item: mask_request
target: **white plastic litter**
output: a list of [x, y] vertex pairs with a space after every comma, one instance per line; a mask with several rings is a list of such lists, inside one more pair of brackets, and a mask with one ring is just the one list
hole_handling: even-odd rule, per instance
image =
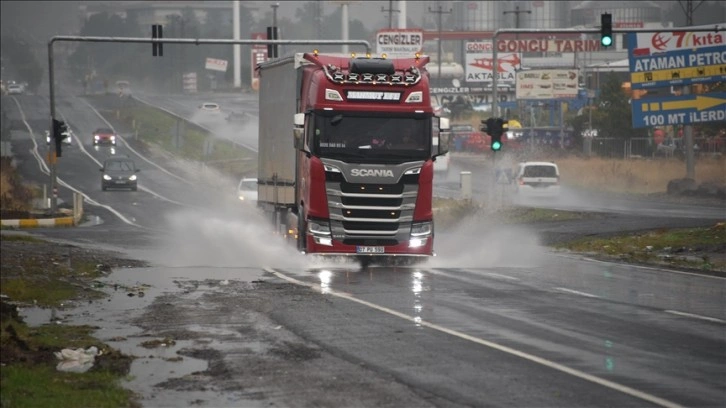
[[67, 372], [83, 373], [92, 367], [96, 356], [101, 354], [95, 346], [92, 346], [85, 350], [81, 348], [73, 349], [66, 348], [54, 353], [57, 358], [61, 360], [56, 367], [57, 370]]

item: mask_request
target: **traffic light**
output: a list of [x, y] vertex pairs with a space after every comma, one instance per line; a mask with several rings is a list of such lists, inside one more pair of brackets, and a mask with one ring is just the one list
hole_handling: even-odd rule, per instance
[[601, 45], [604, 47], [608, 47], [613, 44], [612, 29], [612, 15], [609, 13], [601, 14]]
[[[152, 24], [152, 39], [159, 39], [163, 38], [163, 29], [162, 25], [158, 24]], [[154, 57], [159, 56], [163, 56], [163, 43], [159, 42], [152, 42], [152, 54]]]
[[491, 142], [490, 146], [491, 150], [495, 152], [501, 150], [502, 146], [502, 142], [501, 139], [504, 132], [504, 125], [505, 121], [501, 118], [489, 118], [485, 121], [481, 121], [484, 126], [482, 126], [481, 130], [486, 132], [490, 136]]
[[[271, 40], [275, 40], [279, 39], [278, 37], [279, 31], [278, 27], [267, 26], [267, 39]], [[268, 57], [269, 59], [278, 58], [278, 44], [267, 44]]]
[[61, 157], [62, 153], [62, 143], [67, 136], [67, 130], [68, 128], [66, 123], [62, 121], [56, 120], [58, 119], [53, 119], [53, 133], [52, 135], [54, 140], [55, 146], [56, 157]]

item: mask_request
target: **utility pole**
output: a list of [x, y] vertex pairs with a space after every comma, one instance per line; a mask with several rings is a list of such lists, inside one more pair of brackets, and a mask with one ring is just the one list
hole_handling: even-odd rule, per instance
[[389, 7], [390, 8], [386, 9], [382, 6], [381, 8], [381, 12], [388, 12], [388, 21], [389, 19], [388, 25], [388, 29], [393, 28], [392, 25], [392, 21], [393, 21], [392, 17], [392, 13], [395, 12], [399, 12], [400, 10], [391, 8], [394, 6], [392, 6], [393, 0], [389, 0]]
[[453, 10], [449, 9], [448, 11], [442, 11], [442, 7], [439, 3], [437, 11], [433, 10], [429, 7], [427, 12], [439, 14], [438, 15], [438, 74], [439, 86], [441, 86], [442, 68], [442, 18], [443, 14], [451, 14]]
[[[277, 25], [277, 9], [280, 5], [279, 3], [275, 3], [269, 6], [273, 9], [272, 22], [272, 37], [277, 40], [279, 36], [279, 31]], [[279, 57], [279, 47], [275, 45], [267, 49], [273, 51], [272, 55], [268, 55], [268, 58], [275, 58]]]
[[[235, 89], [241, 88], [241, 44], [234, 44], [233, 47], [234, 75], [234, 81], [233, 85]], [[240, 0], [233, 0], [233, 39], [238, 41], [241, 37], [240, 28]]]
[[[692, 125], [685, 125], [683, 131], [683, 144], [685, 148], [686, 164], [686, 178], [695, 179], [695, 168], [693, 130]], [[693, 16], [696, 9], [705, 2], [700, 0], [694, 7], [694, 0], [679, 0], [679, 4], [686, 15], [686, 26], [690, 27], [694, 25]], [[682, 94], [687, 95], [691, 94], [692, 89], [690, 85], [684, 85], [682, 88]]]
[[517, 5], [514, 10], [506, 11], [503, 12], [504, 15], [511, 14], [515, 14], [515, 28], [520, 28], [520, 19], [519, 17], [521, 13], [531, 14], [533, 12], [530, 10], [520, 10], [520, 7]]

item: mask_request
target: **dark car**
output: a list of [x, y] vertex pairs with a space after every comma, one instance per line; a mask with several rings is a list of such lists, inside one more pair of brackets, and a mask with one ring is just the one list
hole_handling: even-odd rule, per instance
[[242, 112], [236, 112], [232, 111], [231, 113], [230, 111], [226, 118], [227, 122], [241, 122], [245, 121], [246, 115]]
[[102, 190], [106, 190], [110, 188], [129, 188], [136, 192], [138, 179], [136, 174], [139, 170], [135, 165], [134, 161], [128, 158], [114, 157], [106, 160], [103, 166], [100, 170], [102, 173]]
[[97, 128], [93, 133], [93, 144], [96, 145], [106, 144], [115, 146], [117, 137], [116, 133], [112, 129], [106, 128]]

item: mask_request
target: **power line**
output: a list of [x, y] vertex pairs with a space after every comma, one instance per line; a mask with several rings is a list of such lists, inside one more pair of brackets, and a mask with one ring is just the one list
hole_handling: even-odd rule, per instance
[[517, 5], [514, 10], [508, 11], [504, 11], [503, 13], [504, 15], [511, 14], [515, 14], [515, 28], [520, 28], [520, 22], [519, 15], [522, 13], [530, 14], [533, 12], [530, 10], [520, 10], [519, 6]]
[[389, 21], [388, 25], [389, 29], [392, 28], [392, 13], [395, 12], [400, 12], [400, 10], [391, 8], [394, 6], [392, 6], [393, 0], [389, 0], [389, 7], [390, 8], [386, 9], [382, 6], [381, 8], [381, 12], [388, 12], [388, 17]]

